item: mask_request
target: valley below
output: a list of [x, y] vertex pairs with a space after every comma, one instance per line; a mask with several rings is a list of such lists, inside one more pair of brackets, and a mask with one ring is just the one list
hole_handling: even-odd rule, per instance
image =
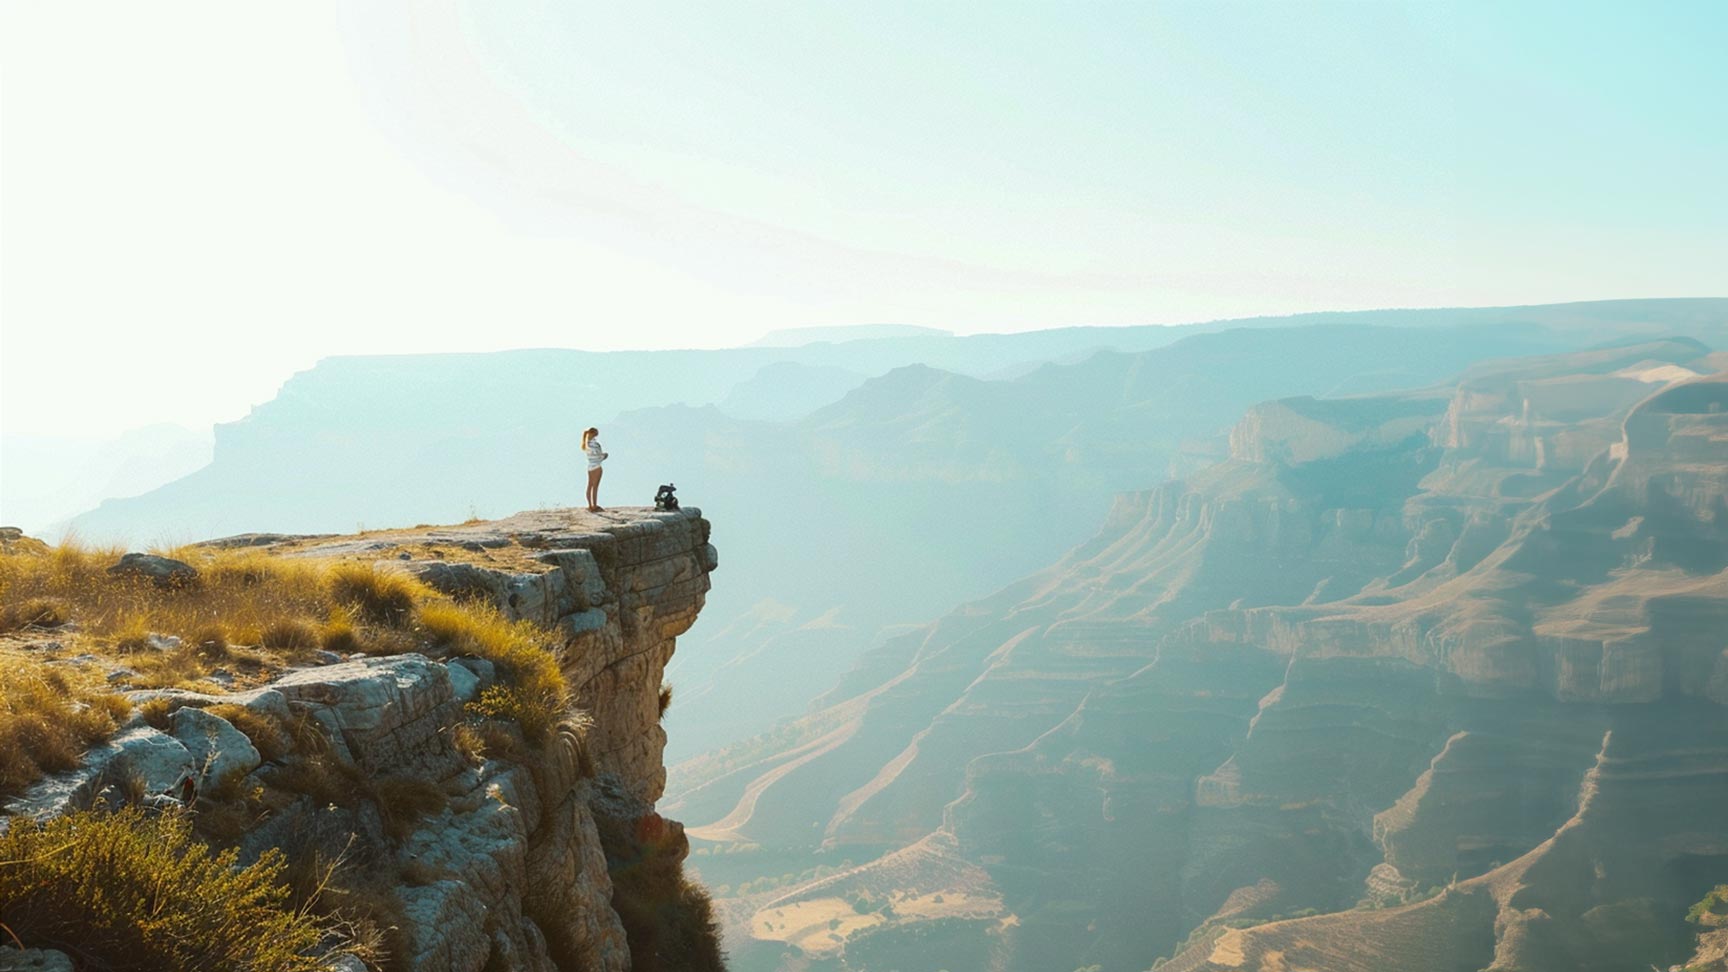
[[[174, 543], [243, 530], [276, 557], [313, 544], [327, 556], [410, 570], [446, 598], [479, 600], [554, 632], [586, 723], [582, 772], [627, 781], [623, 795], [561, 779], [600, 832], [528, 834], [518, 844], [603, 847], [614, 887], [630, 888], [632, 840], [706, 888], [733, 972], [1294, 972], [1719, 969], [1723, 918], [1707, 898], [1728, 874], [1728, 460], [1728, 301], [1624, 301], [1589, 304], [1303, 316], [1166, 329], [1083, 329], [963, 338], [926, 331], [712, 352], [542, 353], [331, 360], [289, 382], [277, 399], [217, 433], [213, 461], [188, 477], [76, 518], [78, 537]], [[544, 571], [546, 551], [509, 552], [541, 534], [573, 547], [614, 542], [571, 533], [570, 516], [627, 544], [631, 519], [682, 525], [674, 575], [606, 576], [621, 614], [582, 621], [577, 592], [556, 616], [514, 599]], [[605, 954], [604, 967], [650, 967], [630, 906], [596, 910], [605, 889], [592, 881], [550, 915], [504, 894], [513, 921], [497, 941], [464, 943], [463, 956]], [[701, 514], [625, 512], [625, 525], [559, 509], [576, 483], [574, 429], [596, 414], [613, 455], [601, 499], [646, 497], [667, 481]], [[638, 583], [682, 592], [664, 623], [625, 609]], [[708, 592], [708, 521], [723, 538], [726, 582]], [[441, 968], [436, 935], [423, 934], [414, 967]], [[671, 883], [703, 924], [707, 898]]]
[[769, 734], [674, 767], [667, 810], [690, 824], [696, 870], [719, 892], [736, 969], [1596, 970], [1683, 965], [1697, 944], [1686, 912], [1728, 874], [1728, 473], [1728, 358], [1686, 338], [1476, 364], [1451, 381], [1407, 393], [1274, 400], [1249, 408], [1230, 434], [1227, 458], [1158, 487], [1120, 496], [1097, 534], [1056, 563], [874, 650], [808, 715]]

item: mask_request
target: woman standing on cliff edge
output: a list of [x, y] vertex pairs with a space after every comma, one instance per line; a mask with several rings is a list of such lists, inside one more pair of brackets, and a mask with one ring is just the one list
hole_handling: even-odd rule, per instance
[[603, 471], [602, 465], [608, 454], [603, 451], [597, 437], [598, 429], [591, 427], [584, 431], [582, 437], [582, 447], [587, 457], [587, 488], [586, 492], [587, 508], [590, 512], [603, 512], [603, 508], [598, 505], [597, 494]]

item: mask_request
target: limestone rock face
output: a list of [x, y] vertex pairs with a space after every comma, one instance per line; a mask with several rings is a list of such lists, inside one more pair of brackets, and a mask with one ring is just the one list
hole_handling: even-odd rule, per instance
[[[234, 840], [246, 861], [282, 845], [403, 876], [400, 884], [383, 892], [399, 900], [408, 967], [418, 972], [483, 972], [489, 970], [627, 972], [633, 961], [624, 925], [612, 902], [614, 889], [603, 830], [651, 833], [662, 845], [685, 849], [681, 827], [653, 812], [664, 778], [658, 692], [676, 640], [700, 612], [716, 556], [699, 510], [677, 512], [615, 511], [603, 518], [573, 511], [543, 511], [440, 531], [431, 539], [476, 556], [471, 562], [398, 558], [396, 544], [424, 550], [428, 536], [248, 538], [249, 546], [282, 543], [308, 554], [376, 555], [457, 596], [487, 598], [509, 617], [538, 624], [562, 653], [567, 677], [593, 725], [567, 721], [544, 749], [520, 763], [495, 757], [477, 765], [451, 742], [467, 702], [500, 676], [491, 662], [476, 658], [435, 659], [419, 653], [362, 657], [291, 671], [263, 687], [226, 696], [165, 689], [129, 693], [132, 702], [165, 701], [170, 732], [158, 731], [137, 718], [74, 771], [41, 782], [4, 808], [7, 815], [47, 816], [90, 805], [117, 779], [140, 777], [149, 795], [175, 791], [187, 778], [209, 781], [242, 774], [267, 783], [274, 769], [244, 735], [206, 708], [235, 703], [282, 721], [315, 720], [355, 797], [337, 804], [287, 792], [257, 824]], [[442, 808], [406, 828], [392, 826], [382, 788], [403, 780], [440, 794]]]
[[[428, 584], [453, 595], [488, 598], [509, 617], [530, 621], [562, 632], [566, 642], [565, 669], [580, 706], [594, 718], [586, 743], [598, 770], [623, 782], [633, 797], [651, 806], [662, 794], [665, 779], [657, 691], [677, 637], [689, 628], [701, 610], [718, 557], [709, 541], [709, 524], [695, 508], [674, 512], [641, 514], [582, 533], [539, 522], [533, 513], [488, 525], [488, 537], [516, 531], [532, 532], [542, 550], [530, 562], [509, 567], [416, 560], [404, 565]], [[656, 691], [644, 694], [640, 687], [650, 685]]]
[[170, 714], [170, 733], [188, 750], [200, 787], [233, 776], [242, 776], [257, 768], [261, 762], [261, 756], [250, 740], [225, 719], [198, 708], [183, 707]]
[[4, 806], [5, 816], [26, 816], [40, 819], [91, 807], [106, 786], [125, 787], [134, 780], [147, 797], [175, 793], [184, 781], [195, 776], [194, 760], [187, 747], [174, 737], [147, 726], [137, 726], [122, 731], [103, 744], [87, 752], [81, 767], [43, 778]]
[[[490, 555], [467, 561], [393, 558], [389, 541], [331, 538], [310, 544], [309, 553], [357, 550], [394, 563], [448, 594], [493, 602], [508, 618], [529, 621], [561, 637], [567, 679], [593, 722], [584, 732], [563, 730], [533, 768], [495, 760], [471, 768], [450, 743], [449, 730], [461, 717], [463, 704], [497, 677], [490, 662], [467, 657], [440, 662], [416, 654], [358, 659], [293, 672], [269, 685], [266, 696], [326, 727], [334, 749], [367, 776], [404, 774], [436, 783], [450, 795], [449, 806], [395, 846], [382, 837], [377, 820], [303, 802], [280, 814], [245, 844], [258, 852], [290, 833], [311, 834], [339, 853], [345, 832], [365, 836], [367, 851], [409, 863], [417, 879], [398, 890], [408, 925], [412, 968], [429, 972], [479, 972], [490, 967], [552, 972], [559, 968], [623, 972], [631, 967], [630, 943], [611, 903], [613, 887], [596, 815], [633, 825], [651, 817], [664, 780], [657, 692], [676, 640], [700, 612], [716, 556], [699, 510], [587, 518], [576, 529], [564, 513], [536, 513], [448, 530], [448, 545]], [[503, 558], [514, 545], [526, 547], [528, 555]], [[208, 704], [185, 693], [179, 704]]]
[[456, 770], [456, 755], [442, 731], [458, 719], [459, 710], [446, 666], [420, 655], [412, 654], [358, 660], [294, 672], [272, 683], [272, 688], [284, 697], [291, 710], [306, 711], [331, 731], [332, 740], [362, 769], [370, 773], [411, 773], [437, 780]]

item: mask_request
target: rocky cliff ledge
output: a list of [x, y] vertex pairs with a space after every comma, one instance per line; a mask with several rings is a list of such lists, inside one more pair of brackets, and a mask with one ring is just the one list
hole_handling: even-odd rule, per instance
[[[496, 521], [339, 537], [241, 536], [206, 546], [260, 548], [275, 556], [351, 562], [409, 574], [455, 600], [490, 602], [510, 621], [528, 621], [549, 634], [575, 704], [570, 716], [537, 745], [474, 746], [461, 738], [501, 674], [489, 661], [425, 643], [416, 652], [320, 652], [324, 665], [295, 668], [228, 695], [155, 688], [128, 693], [139, 714], [77, 768], [41, 781], [6, 806], [7, 816], [45, 817], [121, 799], [112, 783], [126, 781], [148, 801], [186, 799], [195, 816], [213, 805], [215, 787], [257, 795], [227, 840], [249, 861], [277, 848], [305, 868], [339, 860], [372, 883], [348, 889], [389, 933], [395, 954], [386, 966], [426, 972], [683, 969], [680, 948], [641, 913], [691, 904], [678, 870], [688, 848], [681, 825], [653, 811], [664, 784], [661, 677], [679, 636], [696, 620], [718, 560], [707, 521], [694, 509], [669, 513], [627, 509], [599, 515], [567, 510], [531, 512]], [[288, 728], [281, 751], [261, 753], [239, 730], [262, 720]]]
[[586, 733], [587, 751], [600, 774], [616, 782], [630, 798], [651, 806], [664, 789], [665, 771], [661, 758], [666, 736], [659, 725], [661, 676], [675, 648], [675, 639], [695, 622], [719, 560], [708, 522], [696, 508], [668, 513], [622, 508], [598, 515], [575, 510], [528, 512], [500, 520], [352, 537], [294, 539], [278, 545], [286, 555], [393, 559], [435, 589], [459, 598], [477, 597], [495, 604], [507, 617], [531, 622], [558, 634], [564, 646], [564, 670], [578, 707], [593, 720]]

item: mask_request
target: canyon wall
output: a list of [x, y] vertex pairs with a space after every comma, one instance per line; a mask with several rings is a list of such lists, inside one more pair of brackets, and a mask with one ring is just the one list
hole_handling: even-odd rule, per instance
[[[1231, 458], [1185, 479], [1121, 498], [1099, 535], [1054, 566], [886, 647], [784, 741], [716, 760], [675, 805], [709, 841], [801, 844], [813, 858], [869, 862], [823, 880], [739, 904], [761, 952], [795, 950], [827, 969], [888, 969], [914, 955], [938, 955], [953, 968], [1142, 970], [1162, 959], [1169, 969], [1615, 970], [1681, 960], [1691, 949], [1685, 910], [1728, 872], [1728, 825], [1715, 810], [1728, 798], [1728, 532], [1728, 362], [1692, 341], [1678, 340], [1477, 366], [1446, 388], [1340, 400], [1287, 399], [1252, 408], [1231, 437]], [[797, 920], [872, 893], [894, 905], [822, 936], [802, 935]], [[924, 908], [933, 896], [971, 910]]]

